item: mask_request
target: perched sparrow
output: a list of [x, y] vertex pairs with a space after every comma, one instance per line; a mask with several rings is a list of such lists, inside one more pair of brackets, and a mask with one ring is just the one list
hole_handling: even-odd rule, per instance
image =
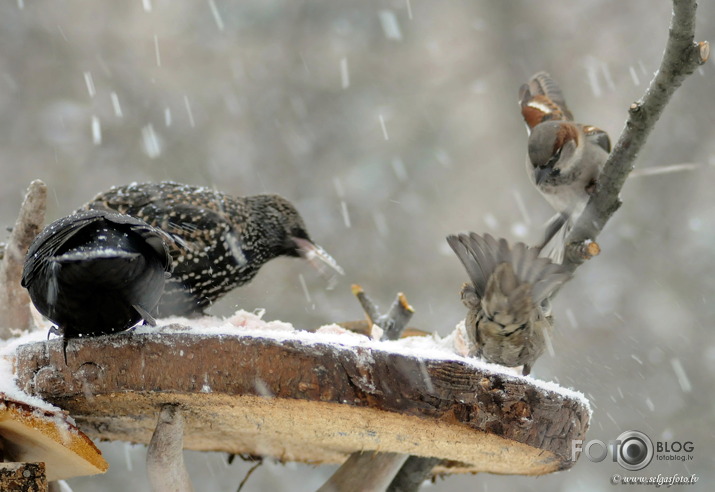
[[496, 240], [488, 234], [481, 236], [475, 233], [448, 236], [447, 241], [463, 264], [471, 281], [463, 285], [461, 292], [462, 301], [468, 309], [464, 325], [474, 347], [473, 354], [487, 361], [511, 367], [523, 366], [523, 375], [529, 374], [535, 361], [544, 351], [552, 325], [551, 315], [543, 311], [550, 295], [571, 277], [563, 267], [546, 258], [538, 257], [539, 250], [517, 242], [511, 249], [505, 239]]
[[39, 234], [30, 247], [25, 262], [21, 284], [28, 289], [31, 298], [38, 311], [58, 326], [51, 331], [63, 335], [65, 349], [69, 338], [103, 335], [125, 330], [142, 320], [154, 324], [152, 315], [162, 294], [166, 278], [171, 267], [171, 260], [165, 242], [165, 235], [142, 221], [125, 215], [100, 211], [84, 211], [61, 219], [50, 224]]
[[212, 189], [170, 182], [156, 183], [136, 183], [111, 189], [98, 195], [83, 208], [87, 209], [108, 210], [136, 217], [161, 230], [174, 240], [168, 244], [173, 266], [173, 275], [168, 281], [158, 307], [159, 316], [181, 316], [201, 314], [205, 308], [232, 289], [250, 282], [266, 262], [281, 255], [305, 258], [323, 273], [326, 266], [343, 273], [334, 259], [310, 239], [302, 218], [290, 202], [278, 195], [262, 195], [235, 197]]
[[550, 257], [560, 264], [563, 254], [563, 239], [583, 210], [595, 188], [600, 173], [611, 149], [610, 140], [607, 134], [598, 128], [573, 122], [573, 117], [566, 105], [562, 92], [554, 80], [546, 72], [539, 72], [533, 76], [527, 84], [522, 85], [519, 96], [522, 114], [529, 130], [528, 153], [526, 164], [529, 177], [544, 197], [559, 214], [549, 224], [543, 246], [559, 233], [560, 244], [555, 244], [556, 250]]

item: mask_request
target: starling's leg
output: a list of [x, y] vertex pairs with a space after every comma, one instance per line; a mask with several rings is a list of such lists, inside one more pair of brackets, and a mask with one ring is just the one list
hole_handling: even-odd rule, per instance
[[531, 370], [531, 364], [528, 364], [528, 363], [524, 365], [522, 371], [522, 375], [524, 375], [525, 376], [530, 374]]
[[49, 341], [50, 335], [55, 335], [63, 337], [62, 343], [65, 365], [67, 365], [67, 359], [66, 350], [68, 342], [68, 338], [64, 336], [65, 331], [63, 327], [58, 326], [56, 327], [54, 326], [49, 329], [47, 337]]
[[151, 326], [156, 326], [156, 321], [154, 317], [145, 309], [141, 306], [137, 304], [132, 305], [132, 306], [142, 317], [146, 324], [150, 325]]
[[63, 348], [64, 361], [66, 366], [68, 366], [67, 358], [67, 354], [66, 351], [69, 339], [68, 338], [63, 336], [62, 344]]
[[63, 329], [54, 326], [50, 328], [48, 332], [47, 339], [49, 340], [50, 335], [64, 336], [63, 335]]

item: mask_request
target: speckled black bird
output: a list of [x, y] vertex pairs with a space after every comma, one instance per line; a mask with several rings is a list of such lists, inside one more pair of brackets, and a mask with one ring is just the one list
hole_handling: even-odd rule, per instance
[[140, 220], [129, 216], [103, 211], [84, 211], [59, 219], [48, 226], [36, 237], [27, 254], [21, 284], [28, 289], [31, 298], [38, 311], [58, 326], [53, 331], [63, 335], [66, 347], [67, 339], [108, 334], [128, 329], [142, 320], [153, 323], [152, 311], [156, 308], [171, 266], [170, 256], [164, 240], [164, 234]]
[[111, 189], [96, 196], [85, 208], [111, 210], [139, 218], [169, 234], [175, 240], [169, 246], [173, 264], [173, 276], [168, 282], [158, 308], [159, 316], [188, 316], [202, 314], [204, 309], [230, 290], [249, 282], [266, 262], [281, 255], [305, 258], [317, 267], [316, 258], [342, 274], [341, 269], [329, 255], [311, 240], [301, 217], [292, 204], [281, 196], [268, 194], [243, 197], [236, 197], [207, 188], [168, 182], [156, 183], [136, 183]]

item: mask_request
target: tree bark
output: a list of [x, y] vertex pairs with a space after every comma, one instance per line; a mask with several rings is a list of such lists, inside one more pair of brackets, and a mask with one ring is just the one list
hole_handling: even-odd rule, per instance
[[31, 326], [30, 301], [28, 293], [20, 284], [25, 260], [25, 256], [30, 245], [42, 228], [45, 216], [47, 189], [43, 181], [35, 180], [30, 183], [16, 222], [0, 263], [0, 339], [7, 339], [11, 337], [10, 328], [26, 330]]
[[278, 459], [316, 463], [342, 463], [354, 451], [401, 453], [446, 460], [436, 469], [436, 473], [486, 472], [537, 475], [572, 467], [571, 439], [584, 439], [590, 414], [584, 399], [543, 388], [531, 379], [492, 372], [462, 360], [426, 359], [366, 346], [326, 344], [294, 339], [281, 340], [235, 335], [207, 335], [183, 333], [123, 334], [70, 341], [67, 350], [68, 366], [64, 365], [61, 339], [19, 346], [15, 363], [19, 387], [69, 411], [83, 431], [95, 439], [148, 443], [154, 430], [156, 414], [163, 404], [180, 404], [185, 421], [184, 448], [274, 457]]

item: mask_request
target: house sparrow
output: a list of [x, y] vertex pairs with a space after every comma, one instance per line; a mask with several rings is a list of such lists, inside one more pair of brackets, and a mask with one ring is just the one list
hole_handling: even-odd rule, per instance
[[519, 95], [521, 111], [529, 132], [528, 153], [526, 163], [528, 176], [544, 197], [559, 214], [553, 218], [547, 227], [547, 233], [541, 247], [551, 242], [549, 257], [560, 264], [563, 260], [563, 243], [574, 222], [582, 212], [595, 188], [600, 173], [611, 150], [610, 139], [604, 131], [592, 126], [575, 123], [557, 83], [546, 72], [539, 72], [520, 88]]
[[471, 353], [489, 362], [512, 367], [523, 366], [522, 374], [526, 375], [530, 373], [532, 366], [545, 349], [552, 326], [552, 320], [547, 306], [549, 297], [571, 276], [563, 267], [546, 258], [538, 257], [539, 251], [520, 242], [510, 248], [505, 239], [496, 240], [490, 234], [480, 235], [472, 233], [447, 236], [447, 241], [465, 267], [471, 282], [463, 285], [461, 292], [462, 301], [468, 309], [465, 321], [466, 330], [473, 346]]

